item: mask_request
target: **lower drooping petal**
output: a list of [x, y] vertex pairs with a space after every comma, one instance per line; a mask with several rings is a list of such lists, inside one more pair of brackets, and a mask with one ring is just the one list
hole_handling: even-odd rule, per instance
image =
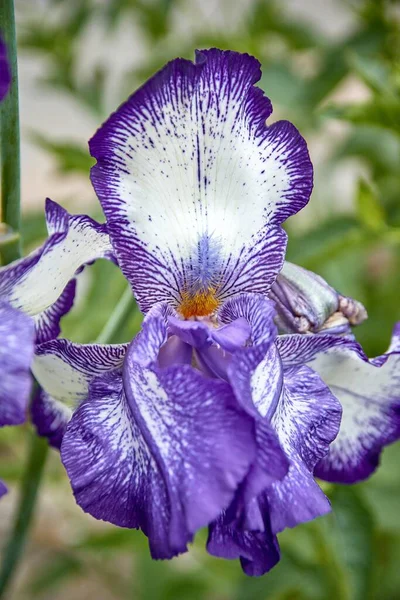
[[207, 546], [207, 551], [214, 556], [231, 560], [234, 559], [240, 559], [241, 565], [244, 572], [250, 576], [261, 576], [267, 572], [279, 562], [280, 556], [279, 546], [276, 537], [272, 533], [269, 525], [265, 524], [264, 531], [246, 531], [237, 526], [235, 522], [229, 522], [223, 515], [217, 520], [210, 525]]
[[400, 357], [398, 341], [398, 325], [396, 325], [388, 353], [371, 360], [367, 358], [359, 344], [352, 338], [339, 338], [327, 335], [310, 336], [292, 335], [278, 338], [278, 345], [286, 363], [295, 364], [307, 363], [321, 377], [341, 403], [343, 411], [343, 416], [339, 434], [330, 446], [329, 452], [317, 465], [315, 472], [318, 477], [337, 483], [353, 483], [367, 478], [378, 466], [380, 453], [384, 447], [400, 438]]
[[271, 422], [290, 463], [288, 474], [282, 481], [274, 482], [266, 493], [270, 509], [271, 526], [274, 533], [320, 516], [330, 511], [330, 503], [313, 478], [314, 467], [319, 460], [327, 454], [330, 445], [338, 433], [341, 417], [341, 408], [339, 403], [317, 374], [307, 367], [286, 370], [284, 376], [284, 389]]
[[28, 316], [13, 308], [4, 302], [0, 302], [0, 368], [1, 372], [0, 383], [0, 426], [22, 424], [25, 420], [31, 385], [30, 366], [33, 355], [34, 333], [34, 323]]
[[91, 172], [92, 181], [106, 215], [111, 239], [122, 270], [130, 282], [144, 313], [158, 301], [170, 301], [176, 306], [189, 300], [196, 304], [196, 293], [213, 304], [237, 293], [250, 290], [267, 293], [283, 262], [287, 236], [279, 225], [308, 202], [312, 187], [312, 167], [305, 142], [293, 125], [283, 120], [267, 127], [266, 122], [272, 111], [271, 103], [255, 85], [261, 76], [259, 61], [246, 54], [211, 49], [196, 53], [195, 63], [182, 59], [172, 61], [129, 98], [98, 131], [90, 142], [90, 152], [98, 160]]
[[36, 315], [43, 312], [56, 302], [69, 282], [83, 265], [99, 258], [112, 258], [112, 251], [105, 225], [100, 225], [85, 215], [72, 215], [52, 201], [47, 200], [46, 207], [46, 216], [49, 232], [49, 237], [42, 247], [38, 249], [28, 256], [6, 266], [0, 268], [0, 297], [15, 307], [30, 315]]
[[71, 480], [77, 502], [95, 517], [126, 527], [141, 528], [149, 538], [152, 555], [156, 558], [168, 558], [184, 551], [197, 529], [212, 522], [231, 501], [237, 486], [246, 474], [255, 452], [252, 421], [238, 409], [229, 387], [225, 382], [207, 379], [187, 365], [154, 370], [140, 366], [134, 359], [133, 349], [124, 364], [123, 379], [115, 372], [104, 375], [94, 380], [88, 397], [75, 413], [67, 429], [62, 446], [62, 458]]
[[[284, 367], [278, 349], [274, 343], [268, 347], [264, 344], [239, 352], [233, 358], [229, 371], [229, 380], [240, 402], [250, 402], [259, 415], [259, 420], [264, 426], [268, 425], [273, 430], [286, 457], [289, 467], [284, 477], [276, 478], [262, 494], [267, 501], [271, 521], [272, 531], [276, 533], [287, 527], [293, 527], [298, 523], [312, 519], [327, 512], [330, 508], [329, 502], [313, 479], [314, 466], [327, 452], [330, 444], [337, 434], [340, 422], [341, 410], [339, 403], [316, 373], [307, 367]], [[246, 519], [250, 525], [251, 515], [246, 515]]]

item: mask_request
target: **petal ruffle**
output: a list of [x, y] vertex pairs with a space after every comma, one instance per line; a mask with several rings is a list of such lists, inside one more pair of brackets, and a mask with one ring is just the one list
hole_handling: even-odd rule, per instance
[[141, 528], [149, 538], [152, 555], [156, 558], [169, 558], [184, 551], [198, 528], [208, 524], [230, 503], [238, 484], [244, 477], [255, 452], [251, 419], [237, 409], [229, 386], [224, 382], [207, 379], [187, 365], [155, 370], [140, 366], [134, 359], [133, 344], [124, 365], [123, 380], [115, 371], [96, 379], [91, 386], [89, 397], [74, 414], [62, 444], [62, 457], [71, 481], [78, 504], [94, 516], [122, 526]]
[[46, 310], [58, 300], [61, 294], [78, 269], [83, 265], [99, 258], [112, 258], [112, 251], [105, 225], [100, 225], [87, 216], [79, 215], [72, 215], [52, 201], [47, 200], [46, 207], [46, 216], [49, 232], [49, 237], [42, 247], [38, 249], [28, 256], [0, 269], [0, 297], [29, 315], [36, 315]]
[[25, 421], [31, 386], [30, 366], [33, 355], [34, 343], [34, 321], [21, 312], [11, 307], [6, 302], [0, 302], [0, 368], [1, 372], [0, 385], [0, 426], [21, 424]]
[[50, 443], [55, 447], [59, 448], [68, 423], [74, 411], [81, 402], [87, 397], [90, 383], [94, 377], [106, 372], [121, 369], [127, 346], [123, 345], [100, 345], [92, 344], [84, 345], [76, 344], [64, 339], [56, 339], [39, 345], [36, 349], [32, 365], [32, 370], [38, 382], [42, 389], [34, 398], [31, 409], [33, 422], [39, 434], [48, 438]]
[[255, 85], [261, 75], [259, 62], [249, 55], [213, 49], [196, 53], [195, 63], [182, 59], [175, 59], [153, 77], [110, 117], [90, 141], [90, 150], [98, 162], [92, 169], [92, 181], [106, 215], [111, 239], [123, 272], [130, 282], [143, 312], [159, 301], [168, 301], [179, 305], [183, 298], [210, 289], [220, 300], [244, 291], [267, 293], [282, 265], [286, 244], [286, 235], [280, 226], [285, 219], [299, 210], [307, 203], [312, 189], [312, 167], [305, 142], [293, 125], [283, 121], [267, 126], [265, 122], [272, 112], [271, 103]]
[[250, 576], [260, 576], [264, 574], [277, 564], [280, 558], [280, 553], [277, 538], [273, 535], [269, 526], [265, 526], [263, 532], [244, 531], [238, 527], [233, 523], [228, 522], [223, 515], [218, 520], [211, 524], [207, 544], [207, 551], [214, 556], [231, 560], [236, 559], [240, 559], [241, 565], [244, 572]]

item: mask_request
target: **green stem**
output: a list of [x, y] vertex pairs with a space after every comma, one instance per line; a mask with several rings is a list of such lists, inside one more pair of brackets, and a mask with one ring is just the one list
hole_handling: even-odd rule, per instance
[[29, 448], [28, 460], [22, 482], [21, 495], [16, 518], [10, 536], [9, 540], [4, 549], [4, 557], [2, 567], [0, 573], [0, 598], [4, 597], [5, 592], [9, 584], [25, 545], [35, 506], [39, 486], [43, 472], [49, 447], [46, 439], [38, 437], [34, 432], [31, 432], [30, 449]]
[[[17, 54], [16, 35], [13, 0], [1, 0], [0, 21], [0, 31], [7, 48], [7, 54], [11, 69], [12, 79], [10, 90], [0, 105], [1, 156], [1, 221], [7, 225], [14, 233], [19, 234], [20, 228], [20, 143], [19, 120], [18, 83]], [[20, 257], [21, 253], [20, 236], [15, 241], [1, 248], [2, 262], [6, 264]]]
[[97, 338], [96, 343], [109, 343], [113, 342], [115, 335], [131, 313], [133, 307], [135, 302], [133, 294], [130, 288], [128, 287], [121, 297], [110, 318]]
[[[25, 472], [22, 481], [20, 500], [10, 537], [4, 549], [4, 555], [2, 567], [0, 571], [0, 598], [3, 598], [21, 557], [33, 515], [38, 490], [45, 464], [49, 448], [47, 440], [43, 439], [33, 433]], [[115, 335], [129, 316], [134, 305], [134, 297], [129, 287], [122, 296], [114, 311], [97, 340], [98, 343], [111, 343]]]

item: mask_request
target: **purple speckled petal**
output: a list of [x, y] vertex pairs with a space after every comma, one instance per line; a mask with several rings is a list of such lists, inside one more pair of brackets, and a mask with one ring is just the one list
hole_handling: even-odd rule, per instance
[[11, 84], [11, 72], [9, 62], [7, 56], [7, 49], [5, 43], [0, 36], [0, 101], [2, 101], [8, 92]]
[[260, 576], [264, 574], [277, 564], [280, 558], [280, 553], [277, 538], [271, 532], [270, 527], [265, 526], [263, 532], [244, 531], [234, 523], [228, 523], [223, 516], [210, 525], [207, 546], [207, 550], [211, 555], [231, 560], [236, 559], [240, 559], [241, 565], [244, 572], [250, 576]]
[[44, 311], [34, 316], [36, 336], [36, 344], [40, 344], [48, 341], [57, 338], [61, 331], [60, 322], [61, 318], [70, 311], [74, 303], [76, 287], [76, 279], [74, 279], [69, 282], [56, 302]]
[[28, 256], [0, 269], [0, 296], [14, 307], [18, 308], [31, 315], [37, 315], [52, 306], [58, 299], [70, 280], [81, 266], [98, 258], [113, 258], [108, 235], [105, 226], [98, 224], [87, 216], [79, 215], [72, 215], [48, 199], [46, 206], [46, 214], [49, 230], [49, 237], [42, 247], [38, 249]]
[[28, 316], [13, 308], [4, 302], [0, 302], [0, 370], [1, 374], [0, 383], [0, 426], [21, 424], [25, 421], [31, 386], [30, 366], [33, 355], [34, 341], [34, 323]]
[[[316, 354], [309, 364], [320, 376], [339, 400], [343, 408], [343, 417], [339, 434], [330, 447], [329, 452], [318, 464], [315, 472], [320, 477], [329, 481], [341, 483], [353, 483], [367, 478], [378, 466], [381, 452], [384, 447], [400, 438], [400, 351], [391, 352], [369, 361], [356, 341], [348, 340], [347, 345], [340, 345]], [[393, 341], [390, 348], [398, 348], [396, 340], [399, 331], [395, 329]]]
[[127, 345], [101, 345], [91, 344], [85, 345], [75, 344], [63, 339], [57, 339], [42, 344], [36, 347], [32, 370], [42, 389], [40, 393], [35, 396], [31, 409], [33, 422], [39, 434], [47, 437], [52, 445], [59, 448], [68, 422], [77, 406], [87, 397], [90, 383], [94, 377], [106, 372], [116, 370], [120, 372], [126, 351]]
[[290, 462], [288, 474], [282, 481], [274, 482], [265, 493], [269, 505], [272, 531], [276, 533], [284, 529], [315, 518], [330, 511], [330, 503], [316, 483], [312, 474], [316, 463], [328, 452], [329, 445], [338, 433], [341, 419], [341, 408], [339, 403], [317, 374], [308, 367], [286, 369], [284, 373], [284, 388], [272, 420], [272, 424], [277, 433], [280, 443]]
[[169, 558], [185, 550], [197, 529], [210, 523], [231, 501], [237, 486], [246, 474], [255, 452], [252, 421], [238, 410], [229, 387], [225, 382], [207, 379], [187, 365], [152, 370], [139, 365], [134, 359], [134, 349], [132, 345], [124, 364], [123, 379], [115, 372], [97, 378], [92, 384], [89, 397], [74, 414], [62, 444], [62, 458], [70, 477], [77, 502], [86, 511], [96, 517], [122, 526], [142, 529], [149, 538], [151, 552], [154, 558]]
[[171, 61], [122, 105], [97, 132], [90, 143], [90, 152], [98, 161], [92, 169], [92, 181], [106, 214], [111, 240], [123, 272], [130, 282], [143, 312], [161, 300], [179, 305], [183, 293], [190, 294], [213, 288], [221, 300], [243, 291], [267, 293], [282, 265], [286, 244], [286, 235], [280, 225], [285, 219], [299, 210], [307, 203], [312, 189], [312, 167], [305, 142], [293, 125], [284, 121], [267, 126], [266, 121], [272, 111], [271, 102], [255, 84], [261, 77], [260, 62], [246, 54], [213, 49], [197, 52], [195, 63], [182, 59]]

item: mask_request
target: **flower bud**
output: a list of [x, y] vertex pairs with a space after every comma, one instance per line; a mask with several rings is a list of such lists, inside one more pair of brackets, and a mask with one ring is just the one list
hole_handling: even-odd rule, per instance
[[364, 307], [360, 302], [341, 295], [329, 285], [323, 278], [316, 274], [292, 263], [285, 262], [282, 270], [270, 291], [270, 298], [275, 302], [277, 314], [276, 323], [281, 333], [316, 333], [329, 330], [329, 333], [345, 334], [350, 332], [350, 327], [362, 323], [367, 317], [367, 313]]

